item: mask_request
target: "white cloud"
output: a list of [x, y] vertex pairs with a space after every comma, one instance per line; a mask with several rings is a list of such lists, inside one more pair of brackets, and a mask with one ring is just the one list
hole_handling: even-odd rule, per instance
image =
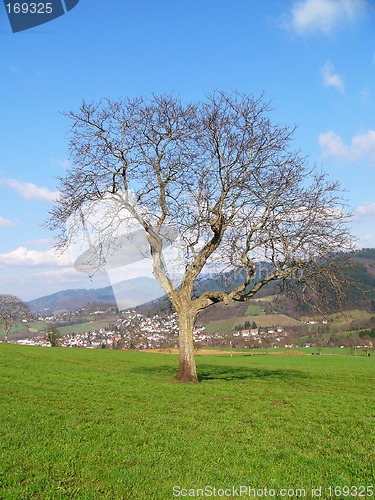
[[371, 93], [370, 89], [366, 86], [360, 90], [360, 97], [361, 101], [363, 104], [367, 104], [369, 101], [371, 97]]
[[70, 256], [66, 253], [61, 255], [56, 253], [54, 250], [50, 249], [46, 251], [41, 251], [31, 250], [22, 246], [10, 252], [4, 253], [0, 253], [0, 264], [11, 266], [71, 266], [72, 262]]
[[51, 161], [51, 163], [58, 166], [63, 169], [67, 169], [71, 167], [69, 160], [65, 159], [58, 159], [52, 158]]
[[357, 248], [373, 247], [375, 244], [375, 202], [368, 202], [366, 203], [362, 203], [354, 212], [352, 224], [352, 230], [357, 239]]
[[330, 156], [336, 159], [344, 160], [353, 163], [366, 159], [375, 162], [375, 130], [368, 130], [366, 133], [357, 135], [353, 137], [350, 144], [346, 145], [341, 137], [333, 131], [326, 132], [319, 135], [319, 144], [324, 156]]
[[56, 201], [59, 195], [59, 191], [52, 191], [47, 188], [43, 187], [39, 187], [32, 183], [24, 183], [14, 179], [4, 178], [0, 180], [0, 184], [8, 186], [18, 193], [22, 197], [29, 200], [42, 200], [52, 202]]
[[362, 205], [361, 205], [356, 209], [355, 214], [355, 219], [362, 219], [375, 216], [375, 203], [366, 203]]
[[348, 151], [348, 147], [344, 143], [343, 139], [339, 135], [332, 131], [328, 131], [319, 135], [319, 144], [324, 156], [330, 156], [336, 159], [341, 158], [346, 155]]
[[[32, 278], [37, 281], [41, 289], [45, 289], [45, 284], [58, 284], [57, 289], [60, 290], [68, 288], [93, 288], [92, 280], [85, 275], [76, 270], [74, 267], [64, 267], [59, 269], [35, 272], [31, 274]], [[108, 279], [105, 274], [103, 281], [103, 286], [108, 286]], [[40, 294], [46, 294], [47, 292], [41, 290]], [[100, 275], [101, 279], [104, 275]], [[96, 282], [94, 286], [98, 286]]]
[[42, 270], [35, 268], [29, 269], [26, 274], [21, 267], [19, 273], [13, 268], [11, 277], [0, 273], [0, 287], [4, 292], [13, 294], [20, 297], [23, 300], [31, 300], [66, 289], [84, 288], [85, 289], [106, 287], [110, 285], [106, 274], [98, 275], [90, 279], [85, 275], [77, 271], [72, 267], [63, 267], [58, 269]]
[[340, 92], [344, 92], [345, 89], [343, 76], [338, 74], [334, 72], [334, 68], [331, 62], [327, 61], [321, 69], [323, 80], [323, 84], [328, 87], [333, 87], [340, 91]]
[[13, 221], [4, 217], [0, 216], [0, 227], [10, 227], [15, 225], [16, 224], [15, 221]]
[[367, 4], [367, 0], [302, 0], [294, 3], [291, 12], [291, 16], [288, 27], [298, 34], [303, 35], [318, 32], [328, 34], [344, 23], [353, 23], [365, 13]]
[[51, 238], [41, 238], [43, 239], [31, 240], [26, 240], [24, 243], [24, 244], [29, 245], [42, 247], [46, 247], [50, 248], [54, 246], [55, 240]]
[[363, 236], [363, 241], [368, 242], [374, 242], [375, 240], [374, 234], [368, 233]]
[[360, 160], [364, 157], [369, 156], [375, 159], [375, 130], [368, 130], [365, 134], [354, 136], [352, 139], [352, 145], [351, 147], [352, 157], [354, 161]]

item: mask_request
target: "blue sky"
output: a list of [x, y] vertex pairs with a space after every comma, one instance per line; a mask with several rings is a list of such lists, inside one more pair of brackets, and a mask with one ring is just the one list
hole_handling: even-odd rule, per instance
[[351, 225], [359, 247], [375, 247], [375, 8], [371, 0], [207, 0], [173, 1], [81, 0], [74, 9], [54, 21], [29, 30], [13, 34], [4, 8], [0, 6], [0, 72], [1, 107], [0, 138], [0, 293], [12, 293], [28, 300], [67, 288], [87, 288], [109, 285], [109, 277], [103, 273], [92, 280], [74, 270], [69, 254], [57, 257], [53, 251], [53, 235], [42, 226], [56, 196], [57, 176], [63, 176], [69, 163], [67, 152], [68, 121], [60, 112], [78, 109], [83, 100], [90, 101], [105, 97], [116, 98], [174, 92], [186, 100], [201, 99], [214, 89], [239, 91], [272, 99], [274, 121], [297, 126], [294, 144], [346, 189], [349, 208], [356, 211]]

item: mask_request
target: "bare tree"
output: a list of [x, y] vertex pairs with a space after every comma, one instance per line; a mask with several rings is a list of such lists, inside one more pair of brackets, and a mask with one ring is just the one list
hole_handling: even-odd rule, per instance
[[[349, 220], [338, 184], [309, 164], [300, 152], [289, 149], [295, 129], [273, 124], [270, 119], [270, 106], [262, 97], [258, 99], [238, 93], [228, 94], [216, 91], [203, 102], [185, 104], [178, 98], [169, 95], [123, 101], [102, 100], [98, 103], [84, 103], [78, 112], [66, 113], [72, 122], [70, 145], [72, 166], [60, 181], [61, 197], [51, 212], [47, 225], [54, 230], [59, 230], [58, 246], [63, 249], [77, 237], [78, 220], [88, 223], [93, 204], [110, 199], [105, 212], [105, 225], [96, 228], [95, 256], [90, 265], [99, 268], [110, 256], [114, 248], [121, 254], [119, 228], [129, 215], [143, 229], [152, 261], [154, 275], [174, 306], [179, 318], [179, 366], [177, 378], [182, 381], [197, 381], [192, 330], [196, 315], [216, 302], [247, 301], [272, 280], [293, 291], [295, 283], [299, 283], [301, 292], [320, 305], [342, 299], [342, 268], [332, 256], [351, 247], [351, 239], [347, 224]], [[183, 265], [176, 274], [170, 259], [165, 259], [165, 247], [171, 228], [175, 229]], [[198, 277], [214, 270], [225, 277], [221, 290], [196, 290]], [[263, 262], [262, 273], [257, 270], [259, 260]]]
[[29, 308], [22, 300], [15, 296], [6, 294], [0, 294], [0, 315], [3, 331], [3, 340], [5, 343], [8, 342], [8, 337], [12, 327], [14, 326], [14, 324], [25, 319], [30, 319], [31, 315]]

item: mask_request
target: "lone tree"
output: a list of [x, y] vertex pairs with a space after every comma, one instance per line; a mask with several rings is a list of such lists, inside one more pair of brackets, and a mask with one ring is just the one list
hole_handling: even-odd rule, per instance
[[7, 343], [9, 334], [14, 324], [25, 319], [30, 319], [31, 315], [29, 308], [22, 300], [15, 296], [6, 294], [0, 294], [0, 314], [3, 331], [3, 342]]
[[[342, 268], [332, 256], [351, 247], [351, 238], [347, 224], [349, 220], [338, 184], [309, 164], [301, 152], [290, 149], [294, 129], [272, 123], [269, 117], [272, 108], [263, 99], [241, 94], [216, 91], [203, 102], [185, 104], [177, 97], [166, 95], [122, 101], [104, 99], [97, 103], [83, 103], [79, 111], [65, 114], [71, 121], [70, 151], [72, 166], [60, 180], [61, 196], [52, 210], [47, 225], [53, 230], [59, 230], [57, 247], [66, 248], [77, 236], [78, 221], [87, 222], [94, 204], [110, 199], [105, 214], [105, 228], [98, 226], [96, 250], [101, 256], [95, 261], [98, 268], [110, 255], [111, 247], [120, 254], [118, 232], [121, 222], [127, 223], [129, 215], [142, 228], [152, 257], [153, 273], [177, 312], [179, 324], [179, 365], [177, 380], [198, 382], [194, 356], [193, 333], [194, 320], [199, 312], [218, 302], [247, 301], [272, 280], [291, 290], [297, 282], [303, 295], [321, 305], [342, 299]], [[170, 234], [170, 228], [176, 229], [180, 257], [183, 261], [176, 276], [169, 260], [165, 258], [166, 235]], [[226, 278], [221, 289], [209, 290], [196, 286], [198, 278], [214, 269]], [[95, 233], [95, 221], [90, 227]], [[262, 273], [258, 268], [262, 261]]]
[[61, 338], [62, 340], [62, 335], [60, 331], [57, 327], [54, 326], [49, 324], [44, 330], [45, 334], [45, 340], [49, 342], [51, 346], [52, 347], [56, 347], [60, 346]]

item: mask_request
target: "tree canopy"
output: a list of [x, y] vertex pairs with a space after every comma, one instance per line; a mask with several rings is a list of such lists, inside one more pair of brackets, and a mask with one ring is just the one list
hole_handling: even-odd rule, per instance
[[[96, 103], [83, 103], [79, 111], [65, 114], [71, 121], [70, 150], [72, 166], [60, 180], [61, 196], [50, 214], [49, 227], [59, 230], [59, 246], [64, 248], [82, 235], [80, 224], [90, 224], [96, 242], [89, 241], [95, 255], [90, 264], [92, 268], [99, 268], [108, 261], [113, 253], [125, 251], [121, 234], [131, 241], [133, 231], [125, 229], [135, 224], [143, 231], [152, 260], [154, 275], [172, 303], [179, 316], [179, 333], [180, 363], [177, 379], [197, 381], [193, 349], [193, 325], [198, 312], [217, 302], [244, 301], [250, 298], [269, 282], [278, 281], [291, 291], [296, 282], [306, 297], [315, 297], [316, 303], [322, 306], [341, 299], [343, 290], [342, 266], [332, 256], [351, 248], [352, 240], [348, 227], [349, 218], [339, 185], [309, 162], [299, 151], [291, 148], [294, 129], [271, 122], [271, 105], [261, 97], [216, 91], [200, 103], [185, 103], [178, 97], [166, 95], [115, 101], [106, 98]], [[206, 272], [215, 272], [226, 276], [225, 287], [195, 293], [197, 280]], [[178, 249], [178, 270], [176, 274], [176, 259], [165, 258], [167, 244]], [[91, 217], [99, 203], [104, 207], [100, 216]], [[261, 273], [257, 269], [260, 261], [267, 264]]]

